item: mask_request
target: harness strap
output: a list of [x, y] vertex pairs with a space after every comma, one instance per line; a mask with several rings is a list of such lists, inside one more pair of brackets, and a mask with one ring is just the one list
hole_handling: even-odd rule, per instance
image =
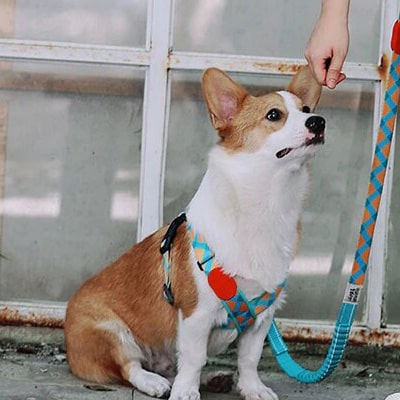
[[170, 277], [171, 261], [171, 253], [172, 245], [178, 229], [180, 225], [186, 221], [186, 214], [182, 213], [172, 221], [167, 230], [161, 242], [160, 248], [160, 252], [162, 256], [162, 264], [164, 269], [165, 277], [165, 281], [163, 287], [163, 291], [164, 297], [172, 306], [174, 303], [174, 296], [172, 292], [171, 285]]
[[323, 365], [315, 371], [307, 370], [295, 362], [290, 355], [277, 326], [274, 320], [268, 335], [268, 339], [273, 352], [281, 368], [290, 376], [303, 383], [314, 383], [322, 380], [331, 374], [340, 362], [342, 358], [350, 333], [358, 303], [360, 292], [363, 287], [379, 208], [392, 140], [399, 101], [400, 89], [400, 20], [394, 25], [391, 44], [393, 52], [389, 78], [387, 82], [385, 97], [380, 126], [378, 133], [363, 217], [351, 275], [346, 290], [342, 305], [340, 309], [331, 344]]
[[[276, 288], [274, 292], [265, 292], [261, 295], [249, 301], [239, 288], [237, 294], [231, 299], [227, 301], [222, 301], [224, 307], [228, 312], [228, 321], [223, 326], [223, 328], [230, 329], [236, 328], [239, 333], [253, 325], [256, 321], [257, 315], [271, 307], [280, 294], [285, 285], [285, 280]], [[231, 314], [228, 310], [233, 312]], [[233, 314], [234, 318], [230, 315]]]
[[[187, 228], [192, 242], [192, 246], [194, 250], [199, 268], [207, 275], [210, 286], [221, 300], [223, 306], [227, 312], [228, 318], [226, 323], [221, 327], [227, 329], [235, 329], [240, 333], [254, 324], [258, 315], [270, 307], [279, 296], [286, 283], [286, 280], [279, 284], [273, 293], [264, 292], [259, 296], [249, 301], [244, 293], [238, 288], [234, 278], [224, 273], [213, 252], [208, 245], [203, 236], [195, 232], [189, 223]], [[214, 284], [212, 278], [215, 272], [220, 283]]]

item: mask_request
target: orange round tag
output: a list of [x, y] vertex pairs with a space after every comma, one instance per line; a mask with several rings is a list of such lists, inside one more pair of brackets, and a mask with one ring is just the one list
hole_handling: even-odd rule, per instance
[[210, 286], [218, 297], [222, 300], [228, 300], [232, 298], [236, 294], [237, 290], [237, 286], [236, 282], [233, 277], [227, 275], [221, 267], [218, 267], [211, 270], [208, 276], [208, 282]]

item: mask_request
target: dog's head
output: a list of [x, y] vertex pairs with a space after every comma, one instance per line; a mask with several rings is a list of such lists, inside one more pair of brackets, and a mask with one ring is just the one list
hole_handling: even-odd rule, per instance
[[321, 92], [321, 86], [312, 76], [307, 66], [301, 68], [293, 78], [285, 91], [274, 92], [258, 97], [253, 97], [240, 85], [223, 72], [215, 68], [207, 69], [203, 76], [203, 90], [205, 99], [214, 128], [218, 131], [220, 138], [220, 144], [229, 152], [260, 152], [269, 159], [277, 162], [304, 159], [315, 153], [317, 146], [324, 143], [325, 121], [322, 117], [312, 113], [319, 99]]

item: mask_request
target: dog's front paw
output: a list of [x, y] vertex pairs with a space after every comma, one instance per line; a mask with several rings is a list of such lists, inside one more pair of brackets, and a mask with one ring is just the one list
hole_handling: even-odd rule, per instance
[[200, 394], [198, 389], [194, 387], [189, 389], [183, 390], [178, 389], [173, 387], [169, 400], [200, 400]]
[[280, 400], [276, 394], [273, 390], [266, 386], [259, 380], [252, 382], [250, 380], [245, 383], [239, 380], [237, 387], [237, 389], [243, 399], [248, 400]]

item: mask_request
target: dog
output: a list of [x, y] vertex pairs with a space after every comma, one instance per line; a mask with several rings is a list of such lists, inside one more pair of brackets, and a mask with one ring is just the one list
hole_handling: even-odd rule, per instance
[[[285, 293], [277, 293], [277, 287], [282, 287], [298, 245], [299, 225], [303, 204], [310, 186], [308, 162], [324, 142], [325, 119], [312, 113], [321, 95], [321, 87], [312, 76], [308, 67], [303, 65], [296, 73], [285, 90], [274, 92], [258, 97], [251, 96], [242, 86], [221, 70], [214, 68], [207, 69], [203, 74], [202, 87], [211, 122], [218, 135], [218, 141], [209, 154], [208, 168], [196, 193], [178, 222], [162, 228], [135, 245], [125, 254], [84, 283], [68, 302], [65, 323], [65, 331], [67, 358], [72, 372], [82, 379], [104, 383], [116, 381], [128, 384], [151, 396], [167, 397], [171, 400], [198, 400], [201, 371], [209, 354], [223, 351], [233, 340], [238, 339], [238, 368], [237, 389], [242, 398], [249, 400], [278, 400], [277, 395], [261, 381], [256, 369], [275, 310], [283, 303]], [[231, 285], [237, 286], [249, 300], [265, 292], [276, 294], [275, 301], [255, 317], [250, 327], [239, 333], [239, 329], [226, 328], [229, 313], [223, 304], [233, 295]], [[204, 271], [193, 246], [191, 231], [202, 236], [218, 264], [214, 284]], [[170, 242], [166, 253], [159, 252], [166, 241]], [[168, 378], [177, 370], [172, 386]]]

